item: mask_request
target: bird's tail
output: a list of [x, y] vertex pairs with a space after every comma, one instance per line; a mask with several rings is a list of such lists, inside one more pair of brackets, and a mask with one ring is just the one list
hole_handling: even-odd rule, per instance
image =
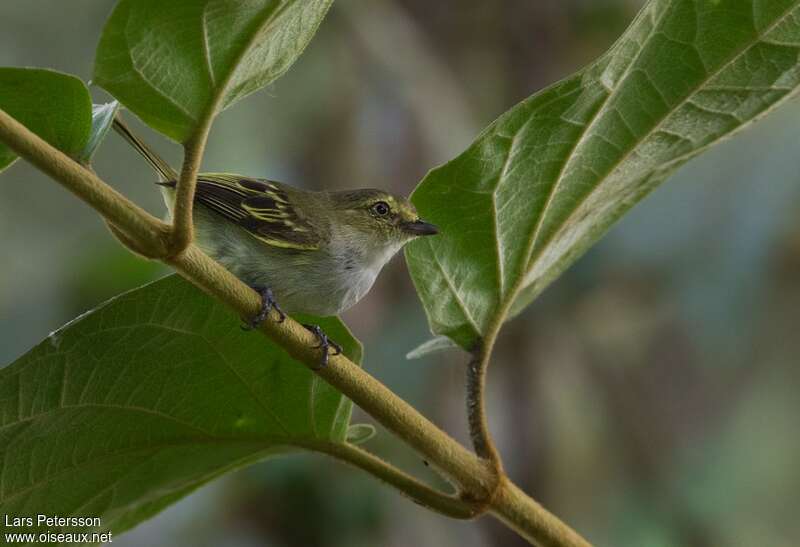
[[145, 159], [158, 174], [162, 182], [173, 182], [177, 180], [177, 173], [170, 165], [136, 135], [131, 130], [117, 113], [113, 122], [113, 128], [121, 136]]

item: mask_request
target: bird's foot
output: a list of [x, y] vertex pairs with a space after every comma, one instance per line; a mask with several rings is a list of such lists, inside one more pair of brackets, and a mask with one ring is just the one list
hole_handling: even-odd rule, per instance
[[278, 305], [270, 288], [261, 285], [251, 286], [257, 292], [261, 298], [261, 307], [257, 315], [243, 325], [242, 330], [252, 330], [257, 328], [268, 316], [271, 310], [275, 310], [279, 315], [278, 323], [285, 321], [286, 315]]
[[303, 324], [304, 327], [315, 335], [319, 341], [319, 345], [315, 346], [316, 348], [320, 348], [322, 352], [319, 368], [323, 368], [328, 365], [330, 349], [333, 348], [333, 355], [338, 355], [342, 353], [342, 347], [337, 343], [329, 338], [318, 325], [308, 324]]

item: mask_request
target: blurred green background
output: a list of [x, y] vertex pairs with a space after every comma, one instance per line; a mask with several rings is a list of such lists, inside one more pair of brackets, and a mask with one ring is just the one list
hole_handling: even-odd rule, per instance
[[[751, 129], [692, 162], [630, 214], [503, 333], [490, 377], [490, 416], [509, 474], [527, 491], [600, 546], [788, 546], [800, 543], [800, 427], [800, 153], [800, 104], [793, 102]], [[632, 0], [509, 0], [505, 1], [343, 0], [338, 2], [305, 54], [284, 78], [223, 114], [212, 132], [204, 168], [264, 176], [310, 188], [377, 186], [408, 194], [428, 169], [458, 154], [489, 121], [523, 98], [590, 62], [616, 39], [642, 4]], [[466, 523], [435, 516], [357, 472], [321, 457], [299, 456], [269, 461], [215, 481], [113, 543], [124, 546], [511, 546], [523, 543], [488, 517]], [[111, 296], [167, 273], [166, 268], [132, 257], [115, 242], [93, 211], [20, 161], [0, 178], [0, 364], [10, 363], [53, 330]], [[427, 325], [401, 257], [389, 265], [368, 297], [344, 317], [366, 347], [365, 368], [460, 439], [465, 440], [464, 356], [456, 354], [406, 361], [405, 353], [426, 339]], [[38, 0], [0, 2], [0, 65], [43, 66], [90, 77], [94, 48], [112, 3], [94, 0]], [[113, 135], [97, 154], [96, 169], [106, 180], [154, 213], [164, 212], [151, 172]], [[427, 472], [419, 460], [382, 431], [367, 446], [418, 473]], [[177, 165], [179, 148], [140, 126], [144, 135]], [[101, 90], [94, 90], [96, 101], [108, 100]]]

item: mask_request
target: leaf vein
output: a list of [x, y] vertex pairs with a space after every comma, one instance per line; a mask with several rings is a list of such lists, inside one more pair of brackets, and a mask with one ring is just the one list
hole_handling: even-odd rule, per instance
[[[431, 254], [438, 269], [449, 288], [452, 295], [455, 301], [461, 310], [464, 317], [472, 327], [477, 337], [480, 336], [480, 331], [474, 318], [473, 318], [464, 302], [463, 302], [459, 293], [456, 289], [435, 253], [431, 251]], [[430, 247], [430, 242], [427, 243]]]
[[[618, 78], [616, 86], [606, 96], [599, 105], [568, 153], [550, 190], [544, 205], [540, 213], [533, 231], [526, 245], [523, 263], [523, 272], [530, 270], [530, 263], [533, 252], [540, 233], [558, 190], [565, 179], [566, 174], [576, 155], [575, 153], [589, 136], [594, 125], [599, 119], [611, 99], [617, 95], [618, 91], [624, 87], [624, 83], [632, 72], [636, 63], [644, 51], [650, 40], [657, 34], [656, 30], [663, 19], [670, 10], [673, 0], [669, 1], [657, 18], [651, 14], [653, 30], [640, 46], [636, 54], [631, 58], [622, 75]], [[524, 284], [525, 273], [522, 274], [516, 284], [517, 288], [510, 295], [509, 300], [513, 300]]]
[[[775, 20], [772, 24], [762, 31], [758, 31], [751, 42], [746, 46], [740, 49], [718, 68], [709, 74], [690, 91], [686, 95], [674, 108], [664, 113], [658, 122], [633, 145], [629, 149], [619, 160], [606, 171], [606, 175], [580, 200], [572, 210], [553, 232], [548, 241], [550, 241], [558, 235], [577, 213], [581, 205], [590, 199], [617, 168], [621, 165], [635, 152], [640, 144], [661, 129], [661, 125], [679, 108], [690, 101], [695, 94], [702, 89], [705, 84], [720, 74], [744, 54], [761, 42], [764, 37], [787, 18], [798, 7], [794, 4]], [[528, 271], [530, 272], [536, 260], [540, 257], [545, 245], [543, 245], [539, 253], [535, 256], [530, 256]], [[674, 163], [674, 159], [664, 163], [668, 165]], [[525, 283], [520, 284], [520, 288], [529, 284]], [[689, 157], [697, 151], [691, 151]]]

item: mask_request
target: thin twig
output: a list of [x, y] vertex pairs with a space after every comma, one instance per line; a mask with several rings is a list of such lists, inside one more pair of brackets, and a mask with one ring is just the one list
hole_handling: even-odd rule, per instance
[[365, 471], [397, 489], [416, 503], [446, 516], [458, 519], [470, 519], [478, 515], [480, 510], [453, 494], [447, 494], [434, 489], [382, 459], [367, 451], [348, 443], [334, 443], [322, 441], [309, 441], [303, 440], [294, 444], [300, 447], [309, 450], [326, 454]]
[[493, 468], [498, 475], [502, 473], [502, 464], [499, 452], [494, 443], [489, 429], [486, 408], [485, 394], [486, 376], [491, 353], [492, 339], [488, 345], [481, 343], [470, 360], [467, 371], [467, 413], [469, 430], [475, 452], [478, 456], [491, 462]]
[[183, 165], [177, 183], [170, 241], [170, 251], [172, 256], [179, 254], [184, 251], [192, 242], [194, 238], [193, 207], [197, 178], [204, 153], [210, 127], [210, 117], [198, 127], [194, 134], [184, 145], [184, 154]]

